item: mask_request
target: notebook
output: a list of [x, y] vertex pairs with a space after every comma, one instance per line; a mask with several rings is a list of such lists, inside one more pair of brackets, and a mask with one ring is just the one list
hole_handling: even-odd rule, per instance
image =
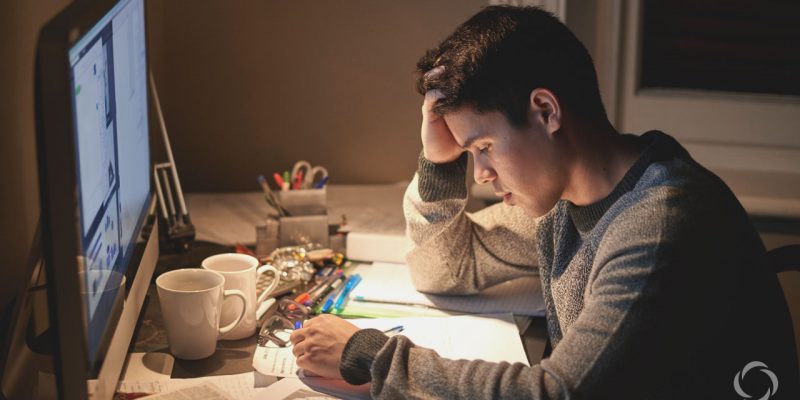
[[350, 302], [355, 306], [357, 302], [368, 302], [412, 305], [471, 314], [506, 313], [531, 316], [543, 316], [545, 309], [539, 276], [525, 277], [502, 283], [486, 289], [479, 294], [466, 296], [432, 295], [419, 292], [412, 285], [409, 267], [404, 264], [374, 263], [358, 266], [355, 272], [362, 276], [362, 281], [351, 291]]

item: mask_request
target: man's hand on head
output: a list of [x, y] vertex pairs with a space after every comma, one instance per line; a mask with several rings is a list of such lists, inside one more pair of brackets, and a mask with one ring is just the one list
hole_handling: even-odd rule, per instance
[[293, 353], [297, 358], [297, 366], [317, 375], [328, 378], [342, 379], [339, 366], [344, 348], [350, 338], [359, 328], [343, 319], [328, 314], [324, 314], [306, 321], [302, 327], [291, 334], [290, 339], [293, 344]]
[[[422, 107], [422, 114], [421, 137], [423, 145], [423, 155], [428, 161], [438, 164], [451, 162], [456, 160], [460, 156], [464, 149], [459, 146], [444, 119], [433, 111], [436, 101], [444, 97], [443, 93], [436, 89], [427, 91]], [[444, 71], [445, 66], [438, 66], [427, 72], [425, 76], [436, 76]]]

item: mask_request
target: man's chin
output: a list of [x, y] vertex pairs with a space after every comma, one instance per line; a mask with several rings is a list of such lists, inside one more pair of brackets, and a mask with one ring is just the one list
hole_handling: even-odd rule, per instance
[[514, 206], [518, 206], [523, 209], [525, 213], [535, 218], [538, 218], [543, 216], [550, 212], [555, 205], [555, 203], [549, 207], [544, 207], [540, 204], [529, 204], [521, 202], [520, 201], [518, 205], [516, 202], [508, 205]]

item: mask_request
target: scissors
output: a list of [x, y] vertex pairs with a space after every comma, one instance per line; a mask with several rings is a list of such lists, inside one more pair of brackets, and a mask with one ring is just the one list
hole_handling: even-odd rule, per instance
[[304, 189], [315, 188], [316, 183], [323, 181], [328, 175], [327, 169], [323, 166], [312, 166], [308, 161], [302, 160], [296, 162], [293, 167], [291, 175], [291, 180], [294, 189]]

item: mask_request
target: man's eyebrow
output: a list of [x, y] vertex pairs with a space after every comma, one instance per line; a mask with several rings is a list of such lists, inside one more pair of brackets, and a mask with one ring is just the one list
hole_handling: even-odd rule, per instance
[[461, 145], [462, 148], [467, 149], [471, 147], [475, 142], [483, 139], [487, 137], [489, 135], [487, 134], [477, 134], [467, 139], [463, 145]]

